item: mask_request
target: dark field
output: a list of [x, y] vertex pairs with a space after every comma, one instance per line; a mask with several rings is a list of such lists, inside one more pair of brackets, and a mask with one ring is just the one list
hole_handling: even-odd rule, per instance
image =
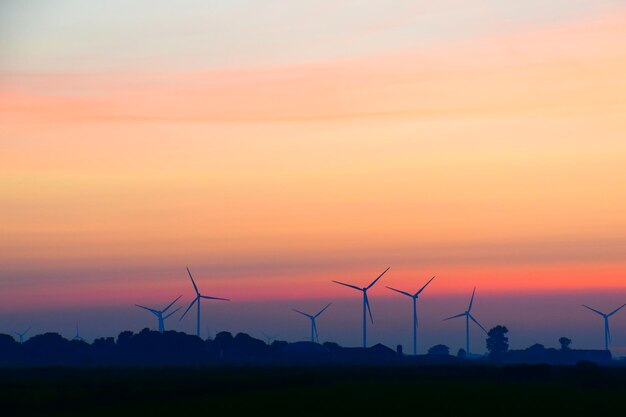
[[217, 367], [195, 368], [42, 368], [0, 369], [0, 398], [2, 405], [0, 415], [83, 416], [177, 416], [186, 414], [219, 416], [248, 414], [252, 415], [381, 415], [419, 414], [424, 415], [561, 415], [619, 415], [626, 402], [626, 368], [600, 368], [593, 366], [553, 367], [538, 366], [494, 367], [481, 366], [429, 367], [388, 366], [384, 367]]

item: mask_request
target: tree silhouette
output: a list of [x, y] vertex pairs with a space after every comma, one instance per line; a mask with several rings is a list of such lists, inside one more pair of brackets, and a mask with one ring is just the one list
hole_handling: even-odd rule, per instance
[[325, 342], [324, 341], [323, 346], [330, 351], [335, 351], [340, 349], [341, 348], [340, 345], [334, 342]]
[[117, 344], [119, 345], [123, 345], [128, 343], [132, 338], [134, 333], [131, 331], [123, 331], [118, 335], [117, 340]]
[[560, 339], [559, 337], [559, 342], [561, 345], [561, 350], [568, 350], [572, 340], [566, 337], [561, 337]]
[[467, 353], [464, 348], [460, 348], [457, 353], [457, 357], [460, 359], [465, 359], [467, 357]]
[[432, 347], [428, 350], [428, 354], [431, 355], [449, 355], [449, 347], [445, 345], [441, 344], [439, 344]]
[[498, 325], [489, 330], [488, 337], [486, 341], [486, 345], [489, 352], [489, 357], [493, 359], [501, 358], [507, 352], [509, 347], [508, 343], [508, 339], [505, 335], [508, 333], [508, 329], [504, 326]]
[[16, 340], [11, 336], [4, 334], [0, 334], [0, 364], [6, 365], [16, 361], [20, 350], [20, 346]]

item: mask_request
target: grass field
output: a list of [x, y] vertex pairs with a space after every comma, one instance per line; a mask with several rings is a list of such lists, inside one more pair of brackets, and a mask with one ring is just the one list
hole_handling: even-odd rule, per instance
[[619, 413], [626, 399], [626, 368], [524, 366], [508, 367], [467, 366], [463, 367], [411, 367], [388, 366], [384, 367], [217, 367], [195, 368], [42, 368], [0, 369], [1, 415], [82, 416], [177, 416], [186, 414], [219, 416], [228, 415], [291, 415], [296, 416], [319, 415], [432, 415], [547, 415], [560, 416], [585, 414], [595, 416]]

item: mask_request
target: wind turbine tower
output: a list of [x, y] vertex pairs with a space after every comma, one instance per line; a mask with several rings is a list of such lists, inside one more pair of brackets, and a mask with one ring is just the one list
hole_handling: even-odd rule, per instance
[[31, 327], [27, 328], [25, 331], [21, 333], [14, 331], [13, 333], [18, 336], [19, 340], [19, 342], [21, 345], [24, 341], [24, 337], [31, 329]]
[[196, 295], [196, 296], [190, 304], [179, 320], [182, 320], [190, 309], [191, 309], [193, 305], [197, 303], [197, 336], [200, 337], [200, 332], [201, 310], [201, 299], [215, 300], [230, 301], [229, 299], [207, 296], [203, 295], [200, 293], [191, 273], [187, 266], [187, 271], [193, 285]]
[[465, 317], [466, 325], [466, 350], [468, 357], [470, 353], [469, 332], [469, 320], [471, 320], [477, 325], [486, 333], [487, 333], [486, 329], [471, 315], [471, 311], [473, 303], [476, 287], [474, 288], [468, 309], [463, 313], [458, 314], [454, 316], [444, 319], [444, 321], [452, 319], [461, 317]]
[[168, 318], [178, 311], [181, 307], [174, 310], [170, 313], [164, 316], [162, 315], [165, 313], [182, 297], [182, 295], [178, 297], [162, 310], [158, 310], [148, 307], [141, 305], [135, 304], [136, 306], [146, 310], [150, 312], [156, 316], [158, 321], [158, 332], [163, 333], [165, 329], [164, 322]]
[[317, 314], [313, 315], [308, 314], [298, 310], [294, 309], [292, 310], [309, 318], [311, 321], [311, 342], [319, 342], [319, 339], [315, 320], [333, 303], [330, 303], [327, 305], [320, 311]]
[[609, 345], [611, 341], [611, 337], [609, 325], [609, 318], [623, 308], [626, 304], [624, 304], [618, 308], [607, 314], [603, 313], [586, 305], [581, 305], [584, 307], [594, 312], [603, 317], [604, 321], [604, 330], [605, 346], [605, 350], [609, 351]]
[[84, 339], [80, 336], [78, 323], [76, 323], [76, 334], [72, 340], [75, 341], [84, 341]]
[[366, 337], [367, 333], [367, 325], [366, 316], [368, 311], [369, 313], [370, 319], [373, 324], [373, 318], [367, 294], [367, 291], [374, 286], [379, 279], [391, 268], [389, 266], [385, 271], [376, 278], [371, 284], [366, 287], [360, 287], [353, 285], [337, 281], [332, 281], [338, 284], [361, 291], [363, 295], [363, 348], [367, 348], [367, 341]]
[[387, 286], [387, 288], [398, 293], [405, 295], [412, 298], [413, 308], [413, 355], [417, 355], [417, 333], [418, 321], [416, 305], [417, 300], [422, 291], [426, 288], [435, 277], [433, 276], [423, 287], [413, 294], [403, 291]]

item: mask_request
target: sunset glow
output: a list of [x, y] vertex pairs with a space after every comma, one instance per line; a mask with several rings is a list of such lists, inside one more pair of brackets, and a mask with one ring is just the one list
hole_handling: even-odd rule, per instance
[[[476, 284], [485, 298], [497, 294], [626, 293], [626, 7], [623, 2], [585, 1], [523, 2], [446, 1], [439, 7], [427, 2], [343, 2], [341, 8], [326, 0], [296, 7], [295, 2], [240, 2], [202, 7], [190, 25], [184, 26], [185, 11], [176, 11], [169, 25], [157, 26], [158, 17], [168, 12], [168, 2], [157, 2], [150, 14], [134, 9], [116, 18], [126, 2], [111, 2], [96, 26], [76, 2], [63, 2], [56, 10], [32, 10], [16, 1], [0, 5], [0, 13], [15, 19], [12, 24], [0, 20], [0, 205], [0, 289], [3, 311], [129, 305], [139, 297], [160, 301], [189, 290], [184, 268], [188, 264], [214, 293], [240, 300], [298, 300], [352, 297], [350, 293], [329, 283], [334, 278], [366, 283], [390, 265], [387, 285], [411, 289], [435, 274], [434, 296], [465, 296]], [[616, 345], [626, 346], [624, 319], [615, 321]], [[284, 20], [275, 20], [266, 8], [286, 7]], [[376, 297], [394, 297], [378, 288]], [[309, 21], [327, 22], [313, 30]]]

